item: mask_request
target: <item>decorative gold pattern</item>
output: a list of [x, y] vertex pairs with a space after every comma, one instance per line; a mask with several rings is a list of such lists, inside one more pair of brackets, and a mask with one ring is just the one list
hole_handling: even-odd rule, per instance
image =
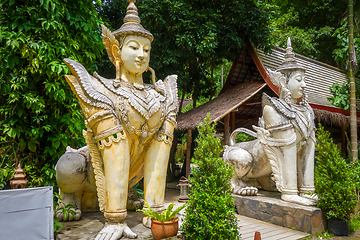
[[95, 176], [95, 180], [97, 191], [98, 198], [100, 211], [104, 212], [105, 208], [105, 177], [103, 167], [103, 162], [99, 151], [96, 145], [93, 141], [93, 133], [90, 131], [83, 130], [83, 135], [84, 137], [90, 153], [92, 160], [91, 160], [94, 171]]
[[103, 120], [107, 118], [112, 117], [112, 111], [108, 110], [110, 111], [104, 111], [98, 112], [89, 117], [86, 121], [85, 119], [85, 125], [90, 128], [96, 123], [101, 120]]
[[124, 18], [124, 23], [120, 28], [113, 32], [113, 36], [114, 34], [118, 39], [122, 36], [127, 35], [138, 35], [143, 36], [149, 38], [152, 43], [153, 39], [153, 35], [140, 24], [141, 21], [138, 15], [137, 8], [134, 3], [136, 2], [134, 1], [130, 1], [129, 6], [128, 4], [126, 15]]
[[160, 130], [157, 135], [156, 140], [160, 142], [162, 141], [167, 144], [172, 145], [173, 135], [172, 133], [168, 131], [163, 129], [164, 130]]
[[104, 131], [98, 134], [94, 137], [94, 142], [96, 143], [101, 140], [105, 139], [105, 138], [117, 133], [120, 132], [123, 136], [124, 135], [126, 134], [119, 131], [122, 131], [123, 129], [124, 128], [120, 125], [114, 127]]
[[117, 212], [104, 212], [104, 216], [107, 221], [114, 222], [121, 222], [125, 220], [127, 215], [127, 210], [120, 210]]
[[118, 142], [125, 139], [126, 137], [124, 131], [119, 131], [121, 132], [116, 133], [105, 138], [101, 140], [97, 141], [97, 145], [99, 149], [99, 150], [103, 150], [105, 147], [109, 147], [111, 146], [113, 142]]
[[114, 56], [113, 54], [112, 47], [115, 46], [119, 49], [119, 43], [115, 37], [107, 27], [103, 25], [101, 25], [102, 31], [102, 35], [103, 43], [107, 52], [109, 59], [116, 67], [116, 60], [118, 60], [118, 56]]

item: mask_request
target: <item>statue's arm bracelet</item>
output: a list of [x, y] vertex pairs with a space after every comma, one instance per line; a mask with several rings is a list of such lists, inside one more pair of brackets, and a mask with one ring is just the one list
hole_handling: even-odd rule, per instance
[[159, 131], [157, 136], [156, 139], [156, 140], [160, 142], [162, 141], [166, 143], [167, 144], [171, 145], [172, 143], [173, 138], [173, 134], [169, 131], [163, 129]]
[[174, 126], [175, 127], [177, 123], [176, 120], [176, 114], [172, 112], [171, 112], [166, 116], [165, 120], [166, 120], [172, 123]]
[[114, 142], [118, 142], [126, 138], [126, 135], [124, 131], [123, 126], [119, 125], [104, 131], [98, 134], [94, 137], [94, 141], [97, 145], [99, 149], [103, 149], [106, 145], [108, 147]]
[[274, 124], [268, 125], [266, 126], [266, 130], [267, 130], [271, 132], [271, 131], [284, 130], [292, 129], [293, 127], [293, 126], [290, 121], [285, 121], [285, 122]]
[[87, 119], [85, 121], [85, 125], [89, 128], [91, 129], [94, 124], [95, 124], [101, 120], [103, 120], [107, 118], [109, 118], [113, 116], [112, 111], [108, 110], [104, 111], [98, 112], [94, 114]]

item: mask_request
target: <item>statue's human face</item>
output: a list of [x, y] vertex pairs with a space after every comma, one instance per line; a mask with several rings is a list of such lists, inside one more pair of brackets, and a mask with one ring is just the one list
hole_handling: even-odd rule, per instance
[[287, 84], [287, 86], [291, 93], [291, 97], [294, 99], [297, 99], [303, 96], [304, 91], [306, 87], [305, 81], [305, 72], [298, 70], [297, 70], [291, 74], [289, 80]]
[[139, 36], [130, 35], [125, 38], [123, 46], [121, 50], [120, 57], [122, 61], [122, 66], [124, 70], [130, 72], [130, 74], [141, 74], [147, 69], [149, 65], [150, 55], [151, 43], [149, 39], [145, 37]]

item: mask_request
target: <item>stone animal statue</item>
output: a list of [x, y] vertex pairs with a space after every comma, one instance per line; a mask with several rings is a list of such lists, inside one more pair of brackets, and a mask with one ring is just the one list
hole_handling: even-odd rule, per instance
[[[244, 132], [244, 129], [237, 129], [232, 133], [230, 146], [226, 147], [222, 158], [235, 166], [235, 176], [232, 180], [233, 193], [243, 195], [256, 195], [259, 187], [268, 190], [275, 190], [274, 185], [281, 194], [281, 200], [306, 205], [315, 205], [317, 197], [314, 193], [314, 167], [315, 137], [314, 113], [307, 101], [307, 96], [305, 92], [305, 69], [294, 60], [295, 55], [292, 51], [290, 38], [289, 37], [285, 56], [285, 60], [276, 71], [267, 70], [271, 80], [279, 89], [280, 93], [279, 98], [270, 97], [264, 93], [262, 99], [263, 115], [259, 120], [259, 127], [253, 126], [257, 133], [247, 130], [245, 131], [251, 135], [256, 136], [257, 140], [235, 144], [235, 137], [238, 132]], [[300, 102], [297, 101], [302, 98]]]
[[[176, 125], [176, 116], [178, 105], [176, 75], [167, 76], [164, 81], [156, 79], [154, 70], [149, 67], [151, 44], [154, 36], [140, 24], [140, 20], [134, 0], [129, 0], [129, 3], [123, 25], [117, 30], [113, 32], [102, 25], [102, 36], [110, 61], [116, 66], [116, 79], [106, 79], [95, 72], [92, 77], [81, 64], [71, 59], [63, 59], [74, 75], [67, 75], [66, 80], [78, 99], [86, 120], [85, 124], [87, 128], [83, 134], [90, 153], [100, 211], [104, 212], [105, 226], [97, 235], [96, 240], [105, 239], [118, 239], [123, 236], [136, 239], [137, 235], [126, 225], [128, 189], [144, 178], [144, 199], [154, 211], [161, 212], [164, 208], [164, 197], [167, 167], [174, 129]], [[142, 74], [148, 70], [152, 72], [152, 84], [144, 84]], [[142, 222], [146, 227], [150, 227], [150, 222], [145, 215]], [[61, 193], [65, 187], [61, 186]]]
[[[87, 146], [78, 149], [74, 149], [68, 146], [65, 153], [60, 158], [55, 166], [57, 183], [60, 189], [60, 193], [61, 201], [59, 201], [59, 207], [64, 207], [67, 205], [73, 205], [72, 209], [75, 213], [75, 217], [71, 214], [64, 215], [61, 209], [55, 213], [55, 218], [61, 221], [68, 221], [79, 220], [81, 217], [83, 212], [99, 211], [99, 205], [95, 181], [95, 177], [91, 161], [90, 153]], [[144, 204], [144, 200], [138, 196], [132, 188], [129, 188], [128, 193], [127, 206], [127, 210], [134, 211], [142, 208]]]

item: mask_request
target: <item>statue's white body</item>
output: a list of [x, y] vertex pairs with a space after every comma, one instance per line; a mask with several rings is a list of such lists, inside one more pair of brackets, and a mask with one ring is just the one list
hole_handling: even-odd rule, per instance
[[[278, 190], [282, 193], [281, 198], [286, 201], [293, 202], [305, 205], [315, 205], [316, 196], [307, 194], [314, 191], [314, 163], [315, 139], [314, 114], [306, 99], [305, 88], [305, 70], [294, 60], [290, 41], [288, 41], [288, 47], [284, 62], [277, 71], [268, 70], [270, 78], [275, 85], [279, 87], [280, 93], [279, 99], [270, 97], [264, 93], [262, 102], [263, 106], [263, 117], [259, 119], [259, 127], [253, 126], [257, 133], [251, 132], [249, 133], [259, 138], [251, 142], [239, 143], [235, 144], [235, 137], [238, 132], [242, 132], [247, 130], [239, 129], [235, 130], [231, 137], [231, 144], [225, 150], [224, 155], [224, 159], [235, 165], [235, 178], [232, 179], [233, 192], [242, 195], [256, 195], [259, 187], [268, 190]], [[302, 97], [302, 102], [296, 101]]]

